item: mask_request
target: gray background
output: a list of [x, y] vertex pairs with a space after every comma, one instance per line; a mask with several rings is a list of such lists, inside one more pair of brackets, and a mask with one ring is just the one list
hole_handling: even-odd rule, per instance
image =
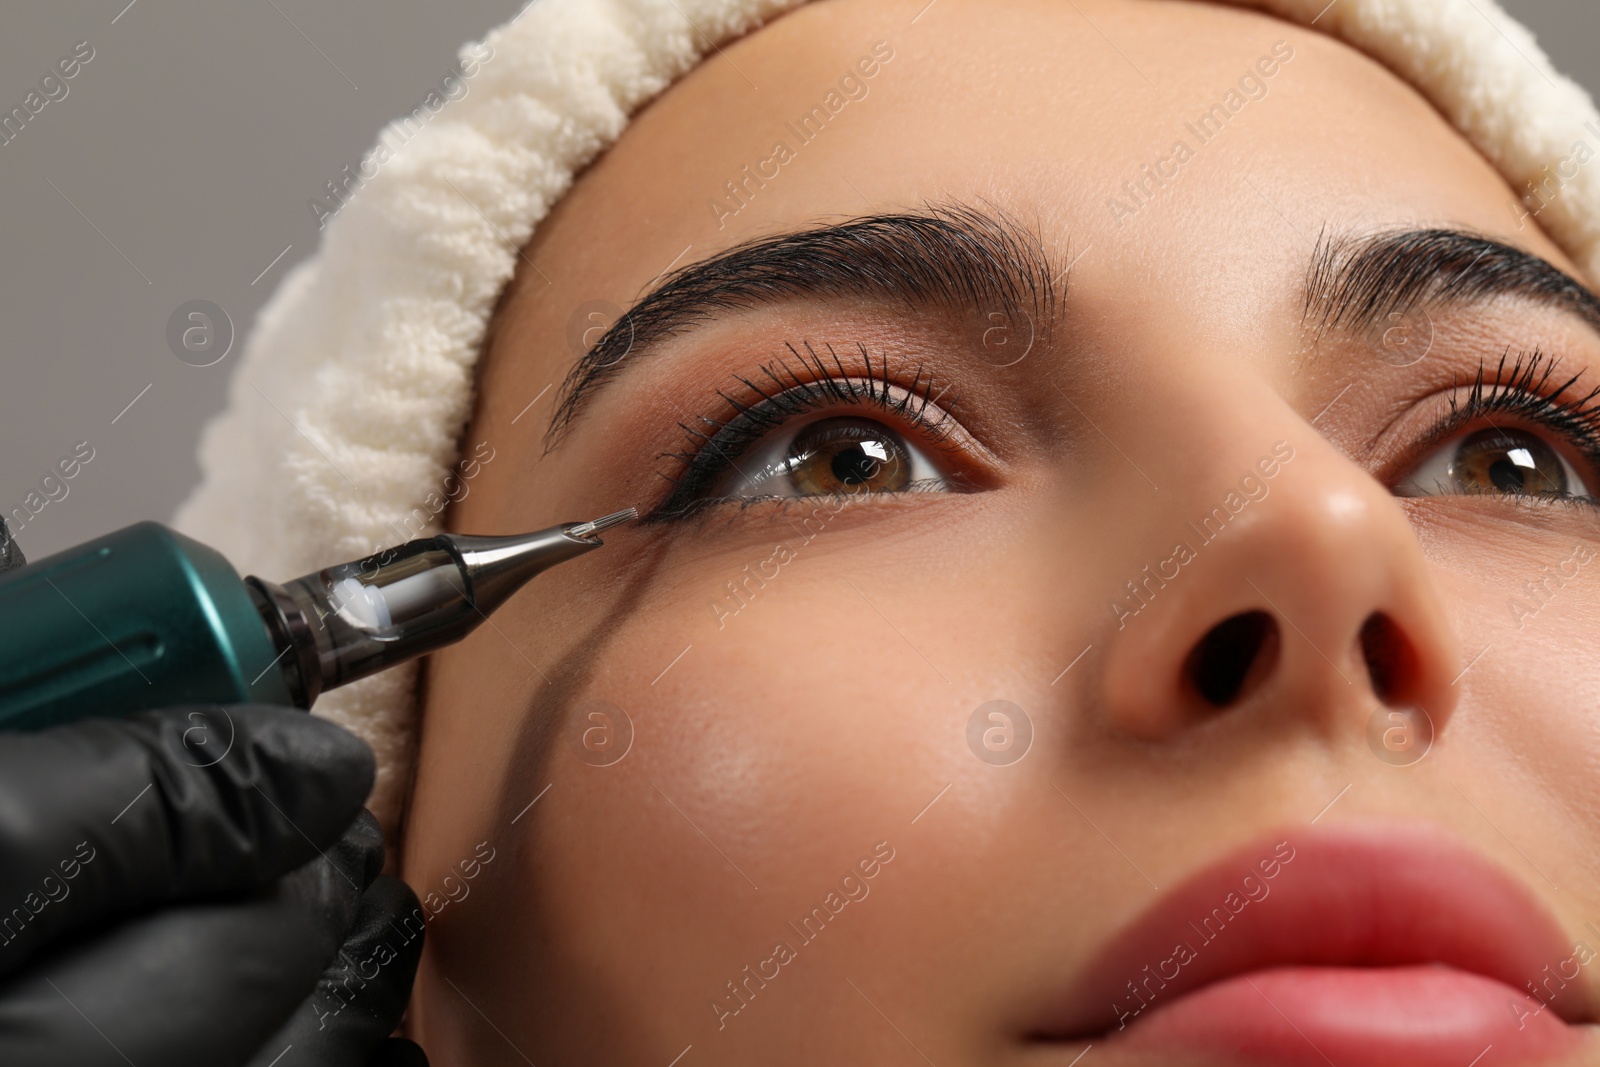
[[[69, 83], [67, 97], [47, 104], [0, 154], [0, 321], [5, 328], [0, 394], [0, 513], [9, 515], [80, 441], [89, 441], [95, 457], [16, 536], [31, 559], [141, 519], [165, 520], [199, 476], [194, 455], [202, 423], [221, 406], [243, 335], [287, 268], [315, 251], [319, 230], [306, 202], [347, 164], [354, 166], [386, 121], [419, 105], [455, 62], [456, 49], [516, 13], [521, 0], [340, 0], [125, 0], [82, 2], [7, 0], [0, 12], [0, 110], [9, 110], [82, 39], [96, 54]], [[1592, 88], [1600, 84], [1600, 7], [1591, 0], [1504, 0], [1506, 7], [1532, 27], [1559, 67]], [[197, 298], [225, 308], [237, 333], [232, 354], [212, 367], [187, 366], [167, 348], [167, 321], [175, 308]]]

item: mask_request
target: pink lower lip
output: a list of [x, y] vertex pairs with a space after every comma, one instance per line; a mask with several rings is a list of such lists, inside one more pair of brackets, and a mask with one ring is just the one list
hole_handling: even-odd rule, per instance
[[1281, 967], [1235, 976], [1176, 998], [1168, 1005], [1153, 1002], [1108, 1046], [1134, 1050], [1217, 1053], [1287, 1067], [1462, 1067], [1472, 1064], [1543, 1064], [1574, 1055], [1584, 1044], [1581, 1032], [1529, 997], [1498, 981], [1437, 965], [1401, 967]]
[[[1318, 1020], [1324, 991], [1328, 1007], [1405, 992], [1414, 1018], [1443, 1031], [1438, 1015], [1453, 1004], [1491, 1005], [1483, 1023], [1453, 1022], [1463, 1048], [1477, 1036], [1517, 1027], [1516, 998], [1537, 1009], [1530, 993], [1548, 997], [1549, 1005], [1526, 1025], [1550, 1028], [1545, 1047], [1565, 1036], [1593, 1053], [1600, 998], [1575, 969], [1589, 961], [1534, 894], [1495, 865], [1430, 827], [1371, 823], [1287, 831], [1230, 853], [1166, 892], [1117, 933], [1070, 982], [1041, 1005], [1036, 1034], [1054, 1040], [1118, 1035], [1172, 1012], [1173, 1026], [1191, 1007], [1235, 984], [1239, 977], [1298, 971], [1326, 976], [1292, 1001]], [[1368, 1023], [1349, 1018], [1321, 1021], [1331, 1041], [1347, 1033], [1356, 1046], [1381, 1050], [1350, 1064], [1408, 1063], [1406, 1056], [1390, 1057]], [[1245, 983], [1241, 988], [1255, 997], [1250, 1020], [1232, 1039], [1285, 1027], [1283, 1019]], [[1454, 976], [1442, 997], [1423, 976], [1389, 988], [1372, 984], [1382, 974], [1413, 971]], [[1491, 1039], [1487, 1037], [1454, 1067], [1466, 1067]], [[1224, 1019], [1206, 1025], [1206, 1032], [1231, 1033]], [[1498, 1048], [1478, 1066], [1488, 1067], [1501, 1056]], [[1443, 1062], [1427, 1052], [1416, 1064]], [[1313, 1052], [1308, 1064], [1328, 1063]], [[1276, 855], [1276, 868], [1260, 859]]]

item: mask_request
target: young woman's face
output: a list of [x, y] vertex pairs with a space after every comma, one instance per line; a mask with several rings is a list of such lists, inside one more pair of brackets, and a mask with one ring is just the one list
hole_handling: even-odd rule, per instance
[[[1215, 1064], [1460, 1065], [1599, 1061], [1600, 689], [1600, 490], [1598, 305], [1556, 272], [1577, 273], [1495, 171], [1410, 88], [1347, 46], [1260, 15], [1200, 4], [839, 0], [807, 6], [710, 57], [641, 113], [538, 228], [497, 317], [452, 528], [506, 534], [637, 506], [651, 520], [606, 533], [607, 547], [545, 574], [467, 641], [432, 660], [404, 873], [434, 913], [413, 1019], [437, 1064], [1075, 1064]], [[646, 303], [596, 350], [601, 365], [545, 447], [569, 371], [618, 317], [687, 266], [707, 266]]]

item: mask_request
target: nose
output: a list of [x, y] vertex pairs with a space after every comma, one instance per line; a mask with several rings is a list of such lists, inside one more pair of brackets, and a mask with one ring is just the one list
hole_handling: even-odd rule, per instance
[[1436, 732], [1444, 727], [1456, 704], [1457, 643], [1412, 525], [1392, 493], [1296, 417], [1277, 422], [1277, 441], [1255, 455], [1229, 448], [1231, 458], [1213, 457], [1208, 469], [1235, 472], [1232, 477], [1194, 479], [1190, 487], [1167, 486], [1162, 507], [1147, 520], [1171, 529], [1176, 541], [1169, 554], [1147, 562], [1123, 584], [1113, 605], [1108, 657], [1102, 679], [1102, 706], [1114, 729], [1148, 740], [1161, 740], [1225, 713], [1294, 716], [1332, 741], [1359, 735], [1379, 706], [1413, 715], [1420, 707]]

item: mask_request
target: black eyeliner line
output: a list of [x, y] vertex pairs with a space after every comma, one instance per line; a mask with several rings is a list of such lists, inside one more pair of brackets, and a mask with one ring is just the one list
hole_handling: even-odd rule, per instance
[[[809, 340], [804, 342], [804, 356], [789, 342], [785, 350], [820, 376], [815, 381], [805, 381], [783, 357], [761, 367], [762, 375], [781, 386], [785, 374], [793, 386], [774, 394], [740, 373], [732, 376], [761, 400], [741, 400], [720, 389], [715, 392], [733, 409], [732, 417], [722, 420], [697, 415], [698, 420], [712, 430], [708, 433], [679, 422], [679, 426], [698, 448], [692, 451], [663, 451], [657, 458], [677, 460], [684, 467], [676, 477], [657, 471], [674, 488], [666, 500], [646, 514], [645, 521], [663, 521], [691, 514], [710, 498], [692, 496], [674, 504], [678, 498], [702, 490], [729, 467], [748, 477], [736, 461], [738, 455], [793, 416], [826, 406], [830, 399], [855, 405], [873, 404], [912, 422], [935, 445], [948, 438], [950, 411], [931, 424], [925, 415], [933, 400], [934, 375], [924, 359], [915, 363], [913, 381], [905, 396], [894, 398], [888, 356], [879, 359], [880, 376], [865, 378], [872, 370], [870, 350], [862, 343], [857, 344], [867, 372], [859, 376], [846, 371], [836, 349], [830, 344], [825, 346], [833, 362], [833, 371]], [[773, 498], [751, 496], [750, 501]]]

